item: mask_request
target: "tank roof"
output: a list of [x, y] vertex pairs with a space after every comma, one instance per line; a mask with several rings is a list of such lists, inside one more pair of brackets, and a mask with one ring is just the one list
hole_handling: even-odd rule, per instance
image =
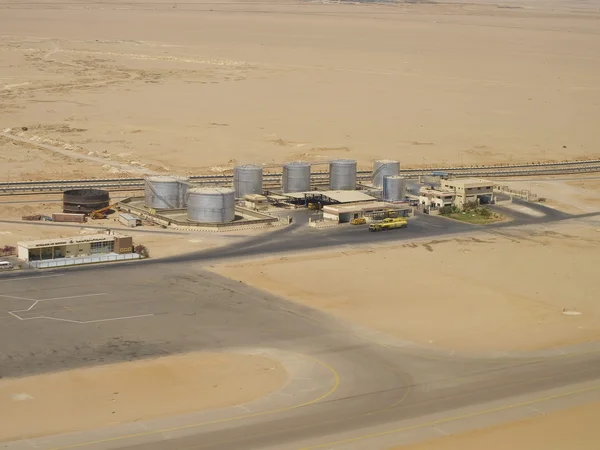
[[330, 163], [345, 164], [356, 164], [357, 162], [356, 160], [346, 159], [338, 159], [334, 160], [331, 160]]
[[188, 190], [188, 194], [194, 193], [195, 194], [205, 194], [209, 195], [222, 194], [228, 194], [235, 193], [235, 189], [224, 187], [200, 187], [198, 188], [192, 188]]
[[261, 171], [263, 167], [259, 165], [251, 164], [247, 164], [243, 165], [235, 166], [234, 169], [261, 169]]
[[77, 189], [67, 190], [63, 192], [64, 194], [76, 196], [89, 195], [109, 195], [109, 192], [105, 190], [94, 188], [83, 188], [81, 189]]
[[146, 177], [145, 179], [146, 181], [155, 182], [163, 182], [184, 181], [189, 181], [189, 178], [184, 176], [174, 175], [157, 175], [155, 176]]

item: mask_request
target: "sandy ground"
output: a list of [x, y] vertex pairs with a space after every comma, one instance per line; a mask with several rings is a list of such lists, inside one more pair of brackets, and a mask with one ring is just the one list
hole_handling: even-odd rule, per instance
[[189, 354], [142, 361], [88, 368], [21, 378], [0, 380], [0, 408], [3, 418], [0, 422], [0, 441], [81, 430], [156, 417], [229, 406], [248, 402], [281, 388], [287, 379], [286, 371], [279, 363], [265, 357], [237, 354]]
[[244, 264], [234, 264], [214, 268], [217, 272], [284, 297], [330, 312], [346, 320], [416, 343], [459, 350], [529, 350], [574, 344], [600, 338], [600, 312], [594, 280], [600, 276], [600, 230], [586, 225], [564, 225], [559, 226], [478, 234], [470, 237], [441, 239], [377, 248], [355, 250], [347, 249], [318, 254], [284, 257]]
[[[118, 3], [40, 1], [33, 4], [15, 0], [0, 4], [0, 131], [7, 128], [58, 144], [74, 144], [79, 155], [71, 158], [0, 139], [0, 179], [116, 175], [121, 171], [110, 164], [142, 165], [152, 171], [188, 173], [219, 172], [239, 162], [275, 163], [297, 159], [324, 161], [335, 157], [356, 158], [364, 166], [374, 158], [399, 158], [404, 165], [465, 164], [598, 157], [600, 94], [595, 78], [600, 69], [600, 15], [596, 2], [515, 2], [464, 4], [322, 4], [315, 2], [220, 2], [208, 4], [149, 1]], [[105, 164], [88, 161], [80, 156], [101, 157]]]
[[442, 438], [418, 444], [395, 447], [394, 450], [505, 450], [564, 450], [568, 449], [587, 450], [596, 450], [600, 441], [600, 430], [597, 425], [600, 412], [600, 404], [595, 403], [549, 414], [542, 417], [515, 422], [507, 425], [503, 425]]
[[596, 211], [600, 211], [600, 178], [597, 174], [586, 177], [570, 176], [555, 177], [546, 179], [516, 180], [498, 180], [496, 184], [509, 186], [512, 189], [530, 190], [529, 191], [547, 199], [546, 204], [560, 210], [575, 214], [587, 213]]

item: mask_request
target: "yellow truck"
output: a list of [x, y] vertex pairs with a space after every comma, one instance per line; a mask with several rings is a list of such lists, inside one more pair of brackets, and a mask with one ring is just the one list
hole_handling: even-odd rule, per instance
[[369, 231], [373, 232], [378, 231], [383, 231], [400, 228], [407, 228], [407, 219], [399, 217], [397, 218], [387, 218], [380, 222], [371, 223], [369, 226]]
[[363, 217], [358, 217], [360, 218], [355, 218], [350, 221], [351, 224], [354, 225], [361, 225], [366, 224], [366, 219]]

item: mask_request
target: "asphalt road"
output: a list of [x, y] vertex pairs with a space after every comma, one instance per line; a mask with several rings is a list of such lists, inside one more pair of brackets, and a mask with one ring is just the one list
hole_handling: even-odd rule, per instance
[[[304, 211], [298, 211], [294, 216], [294, 224], [263, 236], [258, 236], [234, 245], [173, 257], [162, 261], [179, 262], [201, 261], [205, 263], [226, 259], [249, 257], [299, 251], [324, 249], [332, 247], [380, 244], [426, 238], [432, 238], [444, 235], [450, 236], [478, 231], [495, 231], [512, 227], [535, 224], [543, 225], [578, 218], [600, 216], [600, 212], [574, 216], [542, 205], [523, 202], [515, 199], [514, 203], [544, 213], [541, 217], [532, 216], [499, 206], [494, 207], [513, 220], [484, 226], [474, 225], [440, 217], [419, 213], [415, 218], [410, 220], [408, 228], [386, 232], [370, 233], [365, 227], [349, 225], [326, 229], [315, 229], [307, 227], [308, 217]], [[155, 262], [147, 260], [148, 265]]]
[[[176, 418], [138, 423], [137, 427], [3, 445], [7, 449], [43, 448], [48, 449], [85, 448], [96, 449], [123, 448], [144, 450], [364, 448], [369, 449], [385, 448], [406, 439], [421, 439], [453, 431], [452, 426], [484, 425], [535, 414], [577, 401], [600, 399], [596, 386], [586, 384], [600, 379], [600, 347], [588, 346], [585, 353], [573, 349], [549, 354], [464, 356], [410, 346], [388, 347], [372, 340], [369, 335], [324, 313], [276, 297], [205, 271], [202, 266], [218, 259], [241, 257], [293, 250], [426, 237], [469, 232], [475, 227], [437, 217], [420, 216], [405, 230], [395, 233], [369, 233], [357, 226], [330, 230], [311, 230], [300, 222], [237, 246], [141, 264], [129, 264], [16, 274], [0, 277], [0, 376], [9, 377], [193, 351], [268, 348], [314, 358], [326, 370], [309, 381], [317, 394], [311, 401], [301, 392], [290, 396], [288, 405], [252, 404], [243, 415], [237, 410], [208, 413], [195, 423]], [[542, 218], [516, 217], [510, 226], [520, 223], [545, 223], [569, 218], [561, 213], [550, 212]], [[570, 388], [583, 382], [586, 390]], [[492, 229], [502, 228], [508, 224], [497, 224]]]

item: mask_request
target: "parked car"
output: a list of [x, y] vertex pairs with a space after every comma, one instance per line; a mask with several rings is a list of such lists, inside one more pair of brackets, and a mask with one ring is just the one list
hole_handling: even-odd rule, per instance
[[14, 268], [13, 264], [7, 261], [0, 261], [0, 270], [7, 270], [12, 269]]

